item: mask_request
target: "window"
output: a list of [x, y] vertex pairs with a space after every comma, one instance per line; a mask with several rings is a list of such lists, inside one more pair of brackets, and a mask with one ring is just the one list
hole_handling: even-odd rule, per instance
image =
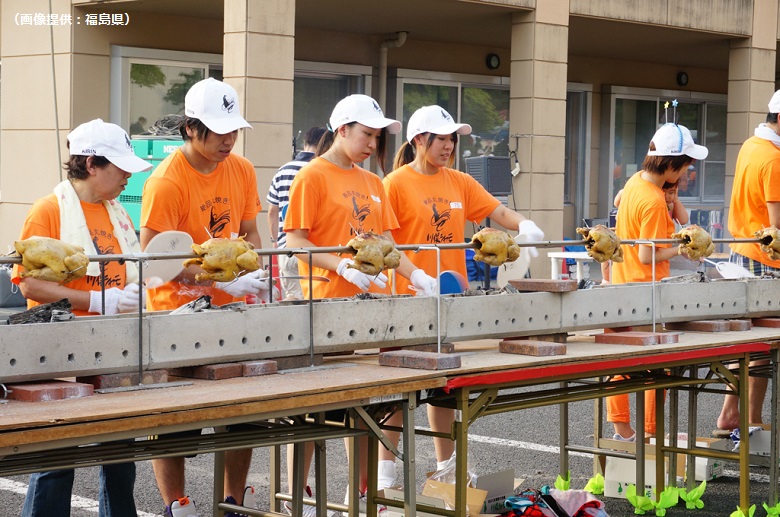
[[[490, 156], [510, 156], [509, 129], [509, 90], [504, 78], [469, 76], [458, 77], [448, 73], [448, 80], [437, 80], [434, 74], [413, 70], [399, 70], [398, 74], [406, 78], [401, 79], [400, 98], [396, 101], [402, 105], [402, 122], [405, 129], [411, 115], [422, 106], [431, 105], [438, 105], [444, 108], [456, 121], [471, 124], [472, 134], [459, 137], [455, 168], [465, 171], [465, 158], [485, 155]], [[400, 141], [398, 147], [405, 139], [405, 133]]]
[[302, 135], [310, 128], [316, 126], [325, 126], [328, 122], [334, 107], [340, 100], [349, 95], [369, 91], [371, 67], [348, 65], [332, 65], [324, 63], [302, 62], [296, 62], [295, 67], [294, 90], [292, 154], [303, 149]]
[[184, 97], [191, 86], [206, 77], [222, 80], [222, 59], [221, 55], [156, 50], [113, 46], [112, 50], [111, 71], [111, 121], [126, 129], [132, 135], [144, 132], [148, 127], [169, 114], [184, 114]]
[[[726, 123], [726, 99], [699, 98], [689, 92], [670, 92], [672, 95], [656, 96], [632, 95], [625, 88], [627, 95], [614, 95], [613, 113], [614, 117], [611, 147], [613, 154], [610, 162], [612, 174], [608, 199], [608, 210], [612, 205], [612, 199], [633, 173], [640, 169], [647, 152], [648, 145], [658, 127], [667, 122], [676, 122], [687, 127], [697, 143], [708, 147], [709, 154], [706, 160], [695, 162], [689, 172], [680, 180], [679, 195], [686, 206], [707, 204], [723, 206], [724, 202], [725, 185]], [[671, 103], [675, 97], [674, 93], [678, 93], [678, 105], [674, 108]], [[670, 105], [665, 107], [667, 100]]]

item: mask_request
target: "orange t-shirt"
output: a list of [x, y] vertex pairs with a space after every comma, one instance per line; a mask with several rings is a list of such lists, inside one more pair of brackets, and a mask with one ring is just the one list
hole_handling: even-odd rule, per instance
[[[172, 230], [183, 231], [191, 235], [195, 243], [202, 243], [211, 238], [229, 238], [238, 236], [242, 221], [255, 219], [261, 208], [254, 168], [246, 158], [231, 154], [209, 174], [203, 174], [192, 168], [180, 148], [165, 159], [152, 174], [144, 185], [141, 216], [141, 226], [160, 232]], [[222, 291], [211, 287], [169, 282], [156, 289], [149, 290], [147, 305], [150, 310], [172, 310], [203, 295], [210, 295], [214, 304], [220, 305], [239, 300]]]
[[[34, 236], [47, 237], [59, 239], [61, 226], [59, 205], [55, 194], [51, 194], [38, 200], [29, 211], [25, 220], [21, 234], [20, 239], [26, 239]], [[81, 207], [84, 214], [89, 232], [98, 254], [122, 254], [118, 238], [113, 234], [113, 228], [107, 210], [102, 203], [95, 204], [81, 201]], [[118, 287], [123, 290], [126, 281], [124, 264], [115, 261], [105, 262], [106, 288]], [[64, 284], [68, 288], [84, 291], [100, 290], [100, 276], [85, 276]], [[75, 310], [71, 311], [77, 316], [96, 314], [83, 310]], [[29, 309], [41, 303], [28, 299], [27, 304]], [[22, 265], [17, 265], [14, 269], [14, 277], [18, 277]]]
[[[432, 244], [464, 242], [465, 226], [467, 221], [481, 221], [499, 206], [500, 202], [490, 194], [470, 175], [448, 168], [442, 168], [434, 175], [420, 174], [407, 164], [387, 175], [383, 181], [389, 202], [397, 217], [400, 227], [392, 232], [397, 244]], [[441, 271], [453, 270], [466, 277], [465, 250], [441, 250]], [[436, 252], [423, 250], [417, 253], [410, 251], [405, 252], [410, 261], [431, 276], [436, 278], [437, 266]], [[396, 274], [396, 293], [401, 294], [411, 294], [408, 280]]]
[[[625, 185], [616, 220], [616, 233], [622, 240], [647, 239], [665, 239], [670, 237], [675, 228], [669, 214], [662, 189], [641, 177], [641, 170], [630, 178]], [[652, 264], [642, 264], [639, 259], [638, 246], [622, 246], [624, 263], [613, 262], [613, 284], [621, 284], [631, 282], [652, 282]], [[656, 282], [670, 275], [670, 264], [667, 260], [656, 263]], [[670, 247], [670, 244], [659, 244], [658, 248]]]
[[[300, 230], [309, 230], [309, 241], [318, 247], [343, 246], [358, 233], [372, 231], [378, 234], [398, 228], [397, 219], [387, 199], [381, 180], [374, 174], [355, 165], [349, 170], [343, 169], [320, 157], [314, 159], [297, 173], [290, 190], [290, 200], [283, 231]], [[311, 274], [329, 277], [330, 282], [314, 282], [312, 297], [317, 298], [349, 297], [362, 292], [358, 287], [341, 277], [334, 271], [314, 267]], [[305, 260], [299, 260], [300, 274], [305, 277], [309, 274], [309, 267]], [[308, 286], [306, 280], [301, 280], [304, 298], [308, 297]], [[373, 282], [369, 291], [389, 293], [389, 287], [381, 291]]]
[[[738, 154], [735, 170], [735, 175], [731, 197], [728, 226], [729, 231], [734, 238], [754, 238], [754, 233], [771, 225], [766, 202], [780, 202], [780, 150], [772, 142], [753, 136], [744, 142]], [[774, 268], [780, 268], [780, 260], [772, 260], [762, 251], [758, 243], [733, 243], [729, 246], [734, 252]]]

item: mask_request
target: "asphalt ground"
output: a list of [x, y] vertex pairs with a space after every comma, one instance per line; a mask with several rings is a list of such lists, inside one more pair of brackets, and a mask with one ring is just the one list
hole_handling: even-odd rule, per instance
[[[544, 485], [553, 485], [559, 472], [558, 451], [559, 416], [557, 407], [545, 407], [480, 418], [470, 429], [469, 457], [470, 469], [478, 474], [513, 468], [522, 488], [538, 488]], [[702, 509], [686, 510], [683, 503], [667, 511], [667, 516], [729, 516], [739, 503], [739, 473], [737, 464], [726, 462], [724, 477], [708, 482], [703, 498], [705, 505]], [[187, 492], [196, 501], [201, 516], [209, 515], [212, 502], [213, 457], [208, 454], [187, 460]], [[161, 515], [163, 509], [149, 461], [137, 462], [135, 497], [138, 513], [142, 516]], [[97, 468], [78, 469], [73, 491], [74, 499], [71, 515], [77, 517], [94, 517], [97, 513]], [[347, 467], [343, 440], [327, 441], [327, 487], [330, 500], [341, 501], [346, 491]], [[569, 428], [572, 443], [588, 446], [593, 444], [593, 401], [571, 403]], [[27, 481], [27, 475], [0, 479], [0, 515], [20, 515]], [[268, 509], [269, 448], [255, 449], [248, 482], [257, 488], [260, 508]], [[715, 394], [702, 394], [699, 398], [698, 436], [710, 436], [722, 402], [722, 396]], [[757, 504], [756, 517], [767, 515], [761, 504], [767, 501], [769, 485], [767, 468], [751, 467], [750, 501]], [[581, 489], [592, 475], [593, 463], [591, 456], [573, 452], [570, 457], [571, 489]], [[418, 492], [426, 472], [435, 469], [432, 439], [418, 435], [416, 453]], [[625, 500], [605, 498], [606, 509], [612, 517], [634, 515], [634, 508]], [[680, 429], [686, 429], [685, 411], [687, 396], [683, 391], [680, 396]], [[416, 413], [416, 426], [427, 427], [426, 408], [420, 407]], [[763, 407], [765, 422], [769, 417], [769, 397]], [[403, 484], [401, 467], [399, 463], [397, 484]], [[611, 425], [607, 424], [603, 434], [612, 434]]]
[[[520, 488], [538, 488], [544, 485], [553, 485], [559, 473], [558, 450], [559, 415], [557, 407], [546, 407], [481, 418], [470, 429], [470, 469], [477, 474], [515, 468], [515, 478], [522, 480]], [[703, 499], [705, 505], [703, 509], [686, 510], [683, 503], [667, 511], [668, 517], [683, 516], [711, 517], [729, 516], [739, 504], [739, 472], [737, 463], [725, 462], [725, 476], [708, 483]], [[201, 516], [209, 515], [212, 503], [213, 456], [202, 455], [187, 460], [187, 492], [196, 502]], [[71, 512], [72, 517], [93, 517], [97, 514], [98, 468], [83, 468], [76, 471]], [[161, 515], [164, 509], [149, 461], [137, 462], [137, 478], [135, 488], [135, 501], [139, 516], [146, 517]], [[346, 491], [347, 463], [342, 440], [327, 441], [328, 458], [327, 463], [329, 500], [341, 502]], [[570, 439], [573, 444], [591, 446], [593, 439], [593, 401], [570, 404]], [[20, 515], [29, 476], [0, 478], [0, 516]], [[258, 507], [269, 509], [268, 489], [270, 456], [268, 448], [254, 450], [248, 482], [257, 488]], [[710, 436], [722, 402], [722, 395], [704, 394], [699, 397], [698, 436]], [[767, 515], [761, 504], [769, 499], [768, 469], [754, 466], [750, 468], [750, 501], [757, 506], [754, 517]], [[416, 449], [418, 493], [427, 472], [435, 469], [433, 444], [430, 438], [418, 436]], [[571, 489], [581, 489], [592, 475], [593, 461], [591, 456], [573, 452], [570, 456]], [[633, 506], [623, 499], [604, 498], [607, 512], [614, 517], [635, 515]], [[673, 262], [672, 276], [693, 272], [690, 264]], [[416, 427], [427, 427], [426, 409], [422, 406], [416, 413]], [[680, 431], [687, 428], [686, 411], [680, 410]], [[595, 265], [590, 268], [591, 279], [600, 280], [600, 269]], [[768, 421], [770, 413], [768, 394], [764, 406], [764, 421]], [[685, 392], [680, 393], [680, 407], [685, 408], [687, 397]], [[0, 320], [6, 314], [20, 309], [0, 309]], [[399, 463], [397, 484], [403, 484], [402, 471]], [[611, 436], [611, 426], [607, 425], [602, 434]], [[712, 268], [708, 268], [708, 275], [713, 276]], [[285, 471], [283, 456], [282, 476]], [[634, 407], [633, 395], [630, 403]]]

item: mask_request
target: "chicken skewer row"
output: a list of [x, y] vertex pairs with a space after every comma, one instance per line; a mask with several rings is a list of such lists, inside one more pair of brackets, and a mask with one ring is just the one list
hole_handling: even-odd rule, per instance
[[[16, 253], [0, 257], [0, 264], [11, 264], [20, 263], [26, 268], [22, 275], [59, 283], [65, 283], [84, 276], [86, 272], [86, 264], [90, 261], [154, 260], [171, 258], [166, 254], [112, 255], [86, 256], [82, 248], [54, 239], [43, 237], [32, 238], [15, 242]], [[618, 240], [611, 229], [599, 225], [592, 228], [577, 228], [578, 233], [584, 236], [583, 241], [544, 241], [529, 243], [517, 242], [509, 243], [505, 238], [485, 237], [496, 231], [512, 240], [508, 233], [490, 228], [486, 228], [477, 233], [469, 243], [438, 244], [439, 249], [482, 249], [485, 240], [489, 245], [482, 254], [487, 260], [499, 265], [517, 258], [513, 249], [531, 246], [539, 248], [554, 248], [571, 245], [584, 244], [595, 261], [614, 260], [620, 245], [633, 245], [647, 241], [629, 240]], [[780, 230], [773, 226], [755, 232], [755, 238], [743, 239], [707, 239], [702, 236], [708, 233], [700, 228], [692, 230], [683, 229], [668, 239], [654, 239], [649, 241], [658, 244], [679, 244], [690, 257], [692, 253], [698, 258], [709, 256], [710, 243], [759, 243], [762, 250], [774, 260], [780, 259]], [[228, 269], [234, 272], [228, 281], [234, 280], [248, 271], [254, 271], [252, 262], [243, 260]], [[317, 247], [315, 252], [340, 253], [359, 253], [362, 246]], [[375, 252], [364, 252], [354, 267], [360, 269], [364, 255], [371, 258], [367, 261], [373, 269], [377, 267]], [[504, 241], [506, 258], [501, 261], [503, 255], [500, 248], [498, 254], [491, 252], [493, 246], [500, 241]], [[397, 245], [394, 250], [418, 250], [420, 245]], [[218, 266], [210, 273], [224, 278], [224, 268]], [[383, 251], [383, 268], [394, 268], [392, 258], [384, 265], [386, 255]], [[256, 253], [247, 242], [244, 253], [236, 254], [236, 258], [250, 250]], [[610, 255], [609, 250], [614, 247], [615, 251]], [[618, 245], [613, 244], [616, 238]]]

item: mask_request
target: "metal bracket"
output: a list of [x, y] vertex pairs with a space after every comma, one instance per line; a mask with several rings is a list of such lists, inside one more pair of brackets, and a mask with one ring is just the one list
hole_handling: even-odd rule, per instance
[[386, 449], [392, 453], [402, 461], [404, 458], [404, 453], [400, 452], [394, 444], [389, 440], [384, 432], [363, 407], [358, 406], [353, 408], [365, 423]]
[[729, 388], [735, 392], [739, 391], [738, 390], [738, 386], [739, 380], [737, 376], [727, 367], [721, 362], [713, 362], [710, 366], [711, 371], [716, 374], [719, 378], [723, 379], [725, 384], [727, 384]]

